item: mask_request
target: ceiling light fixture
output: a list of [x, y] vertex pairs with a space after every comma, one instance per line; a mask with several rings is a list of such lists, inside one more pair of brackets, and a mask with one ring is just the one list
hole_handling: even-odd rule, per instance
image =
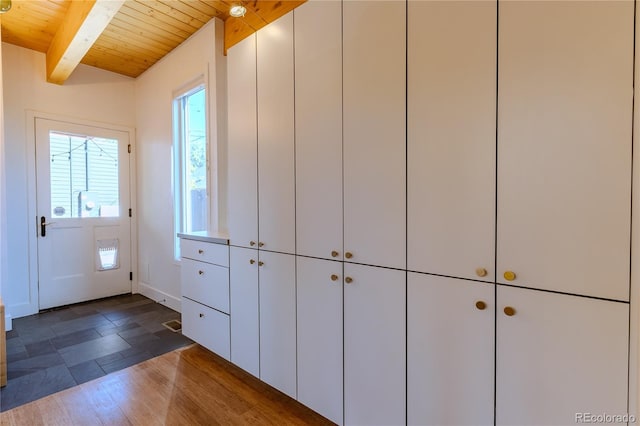
[[235, 17], [242, 17], [245, 15], [246, 11], [246, 7], [240, 4], [236, 4], [232, 5], [229, 12], [230, 16]]
[[0, 13], [4, 13], [10, 10], [12, 5], [12, 4], [11, 0], [0, 0]]

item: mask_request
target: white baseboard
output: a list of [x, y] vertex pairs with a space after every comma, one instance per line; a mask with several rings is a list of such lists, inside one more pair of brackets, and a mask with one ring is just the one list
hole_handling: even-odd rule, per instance
[[5, 314], [5, 331], [11, 331], [12, 329], [12, 317], [10, 314], [6, 313]]
[[147, 284], [142, 282], [138, 282], [138, 292], [143, 295], [178, 312], [181, 312], [181, 299], [161, 291], [152, 287]]

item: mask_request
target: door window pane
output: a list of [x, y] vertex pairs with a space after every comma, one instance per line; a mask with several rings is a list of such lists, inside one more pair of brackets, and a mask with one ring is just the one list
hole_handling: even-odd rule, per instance
[[51, 217], [56, 218], [115, 217], [120, 216], [119, 199], [118, 153], [118, 140], [68, 134], [57, 132], [50, 132], [49, 137], [50, 141], [51, 207]]

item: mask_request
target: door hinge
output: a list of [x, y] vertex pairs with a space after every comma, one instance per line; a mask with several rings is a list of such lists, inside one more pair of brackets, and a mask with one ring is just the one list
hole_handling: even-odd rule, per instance
[[128, 214], [131, 219], [132, 216], [132, 210], [130, 207], [128, 210]]
[[129, 277], [130, 277], [130, 281], [134, 280], [133, 279], [133, 272], [130, 272]]
[[132, 151], [131, 144], [128, 144], [128, 153], [130, 154]]

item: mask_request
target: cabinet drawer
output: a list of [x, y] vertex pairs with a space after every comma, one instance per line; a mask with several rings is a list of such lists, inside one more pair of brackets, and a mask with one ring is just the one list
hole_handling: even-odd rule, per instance
[[229, 316], [184, 297], [182, 299], [182, 330], [183, 334], [203, 346], [227, 360], [230, 360], [230, 329]]
[[189, 259], [182, 259], [181, 271], [182, 295], [203, 304], [229, 314], [229, 268], [223, 267], [207, 263], [194, 261]]
[[180, 243], [181, 255], [182, 257], [206, 262], [228, 267], [229, 265], [228, 245], [210, 243], [194, 240], [190, 240], [182, 238]]

